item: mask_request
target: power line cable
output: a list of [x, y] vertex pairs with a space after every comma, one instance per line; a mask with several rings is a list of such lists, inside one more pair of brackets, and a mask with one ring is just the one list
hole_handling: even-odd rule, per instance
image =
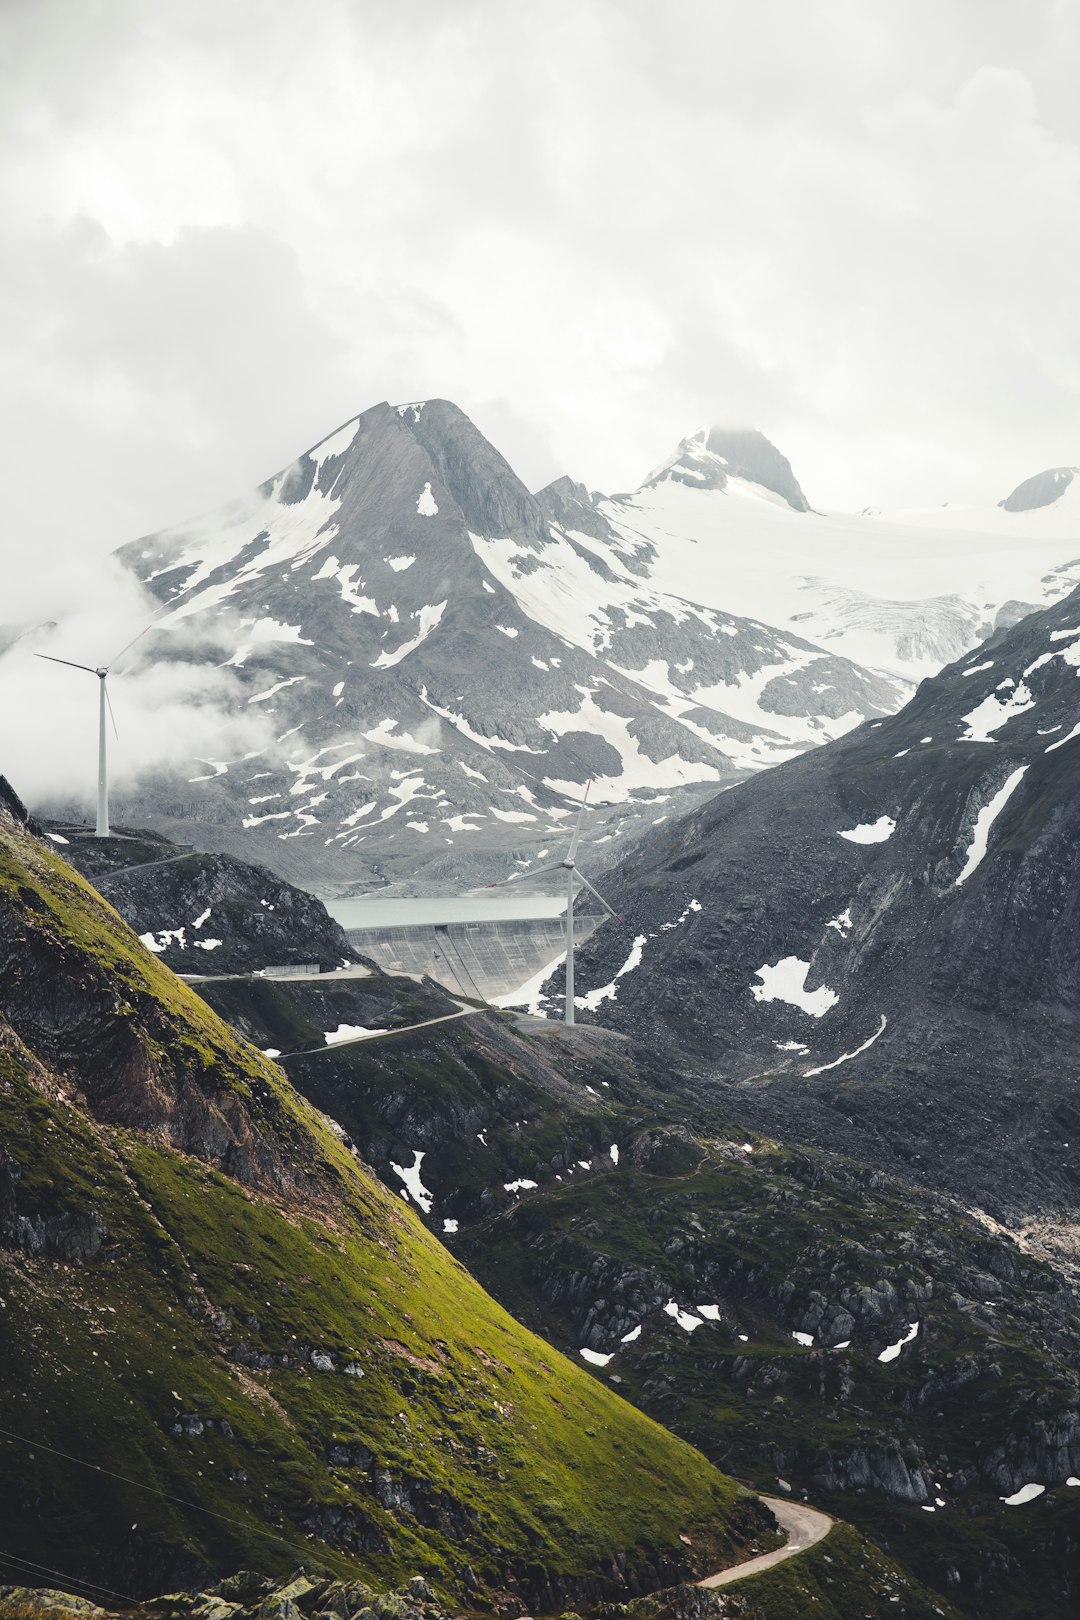
[[[263, 1536], [308, 1559], [313, 1555], [311, 1547], [303, 1548], [276, 1532], [255, 1523], [245, 1522], [202, 1505], [174, 1495], [159, 1488], [85, 1460], [56, 1448], [0, 1427], [0, 1436], [24, 1446], [29, 1450], [44, 1451], [87, 1469], [117, 1480], [191, 1510], [203, 1513], [249, 1534]], [[326, 1559], [325, 1554], [316, 1554]]]
[[119, 1598], [125, 1602], [135, 1604], [138, 1600], [129, 1595], [96, 1583], [73, 1577], [60, 1570], [0, 1550], [0, 1563], [6, 1563], [14, 1566], [22, 1572], [51, 1575], [65, 1582], [68, 1588], [80, 1588], [87, 1591]]

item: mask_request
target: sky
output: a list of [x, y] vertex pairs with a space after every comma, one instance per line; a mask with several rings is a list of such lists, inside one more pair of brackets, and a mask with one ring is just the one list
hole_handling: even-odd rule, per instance
[[0, 265], [0, 401], [6, 519], [0, 549], [12, 612], [46, 608], [113, 547], [243, 493], [370, 403], [445, 396], [462, 406], [534, 488], [564, 471], [605, 492], [634, 488], [684, 435], [705, 422], [759, 426], [789, 457], [813, 505], [846, 510], [998, 498], [1043, 466], [1080, 462], [1080, 97], [1080, 7], [1072, 0], [540, 0], [320, 0], [316, 7], [285, 0], [1, 0], [0, 196], [9, 248]]

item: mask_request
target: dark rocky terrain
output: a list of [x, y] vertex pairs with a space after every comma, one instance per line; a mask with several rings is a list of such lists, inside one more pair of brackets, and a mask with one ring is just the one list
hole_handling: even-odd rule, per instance
[[788, 1140], [814, 1142], [974, 1201], [1015, 1225], [1034, 1213], [1073, 1221], [1080, 1196], [1080, 930], [1080, 824], [1077, 820], [1080, 592], [1029, 618], [924, 684], [902, 712], [754, 780], [650, 836], [604, 881], [626, 927], [600, 931], [581, 951], [580, 981], [603, 986], [584, 1015], [678, 1052], [708, 1080], [718, 1109]]
[[[597, 1375], [760, 1490], [792, 1490], [852, 1521], [972, 1617], [1057, 1616], [1078, 1578], [1080, 1491], [1066, 1482], [1080, 1476], [1080, 1391], [1074, 1357], [1080, 1322], [1075, 1285], [1046, 1255], [950, 1199], [920, 1191], [861, 1163], [738, 1131], [690, 1073], [601, 1028], [520, 1031], [506, 1014], [485, 1013], [460, 1022], [345, 1048], [297, 1053], [286, 1065], [298, 1089], [344, 1126], [389, 1187], [397, 1188], [514, 1315], [569, 1354], [592, 1356]], [[286, 1039], [310, 986], [260, 986], [257, 1005], [245, 984], [205, 987], [218, 1009], [261, 1044]], [[352, 1015], [380, 1028], [394, 1026], [393, 981], [373, 979], [356, 988], [367, 1000]], [[1033, 1483], [1045, 1487], [1039, 1500], [1015, 1507], [1000, 1500]], [[317, 1042], [325, 1008], [298, 1034]]]
[[[918, 1614], [921, 1590], [890, 1558], [979, 1618], [1057, 1614], [1076, 1578], [1078, 1492], [1064, 1482], [1080, 1475], [1080, 1396], [1072, 1357], [1080, 1322], [1069, 1279], [1031, 1249], [950, 1199], [928, 1195], [863, 1165], [736, 1128], [700, 1077], [609, 1030], [536, 1029], [494, 1012], [358, 1045], [327, 1048], [324, 1032], [342, 1024], [388, 1029], [442, 1015], [454, 1005], [438, 988], [377, 973], [352, 981], [234, 979], [201, 985], [202, 995], [254, 1045], [282, 1051], [290, 1080], [379, 1173], [519, 1319], [580, 1362], [590, 1352], [594, 1374], [760, 1490], [805, 1492], [882, 1543], [882, 1553], [856, 1539], [828, 1555], [864, 1567], [866, 1589], [883, 1605], [900, 1590]], [[815, 1581], [846, 1583], [829, 1564], [797, 1561], [788, 1569], [727, 1598], [715, 1614], [781, 1616], [821, 1595]], [[43, 1214], [42, 1251], [88, 1264], [86, 1226]], [[258, 1374], [267, 1352], [247, 1333], [240, 1366]], [[1012, 1508], [999, 1500], [1034, 1482], [1046, 1487], [1038, 1501]], [[853, 1618], [870, 1611], [844, 1601], [835, 1614]], [[190, 1138], [197, 1154], [211, 1151], [204, 1131]], [[229, 1306], [216, 1331], [229, 1346]], [[1039, 1600], [1029, 1593], [1035, 1571], [1045, 1584]], [[186, 1197], [212, 1191], [196, 1178]]]
[[204, 975], [253, 972], [266, 966], [314, 964], [327, 971], [357, 960], [344, 933], [317, 898], [281, 880], [269, 870], [232, 856], [179, 847], [154, 831], [114, 827], [111, 838], [100, 839], [64, 823], [49, 823], [48, 834], [66, 858], [107, 897], [150, 950], [176, 973]]
[[[889, 1620], [899, 1612], [909, 1620], [957, 1620], [957, 1611], [943, 1598], [925, 1589], [845, 1525], [836, 1525], [824, 1545], [813, 1547], [798, 1558], [720, 1592], [683, 1584], [625, 1603], [602, 1603], [589, 1608], [601, 1620], [788, 1620], [812, 1607], [819, 1620]], [[400, 1591], [377, 1591], [362, 1581], [313, 1579], [301, 1568], [284, 1580], [242, 1572], [201, 1591], [178, 1591], [120, 1611], [132, 1620], [296, 1620], [325, 1616], [338, 1620], [442, 1620], [462, 1612], [437, 1597], [423, 1577], [412, 1577]], [[0, 1620], [109, 1620], [117, 1608], [99, 1606], [110, 1594], [96, 1592], [97, 1602], [55, 1590], [0, 1585]], [[564, 1620], [581, 1620], [572, 1610]]]

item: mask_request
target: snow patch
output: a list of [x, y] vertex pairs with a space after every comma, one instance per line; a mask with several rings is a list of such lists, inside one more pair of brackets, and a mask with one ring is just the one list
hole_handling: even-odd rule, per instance
[[1046, 1489], [1044, 1485], [1036, 1483], [1027, 1483], [1012, 1495], [999, 1498], [1007, 1505], [1022, 1505], [1043, 1495]]
[[765, 964], [755, 972], [762, 981], [761, 985], [751, 985], [750, 989], [758, 1001], [779, 1001], [795, 1006], [814, 1018], [820, 1018], [838, 1002], [839, 995], [825, 984], [812, 991], [806, 991], [805, 981], [810, 969], [810, 964], [790, 955], [771, 965]]
[[998, 730], [1010, 720], [1035, 706], [1036, 699], [1025, 684], [1020, 684], [1006, 691], [1003, 697], [998, 696], [999, 688], [989, 695], [959, 722], [968, 727], [958, 740], [976, 742], [989, 742], [993, 740], [990, 734]]
[[433, 1202], [433, 1196], [423, 1185], [421, 1177], [421, 1166], [426, 1155], [424, 1151], [415, 1150], [413, 1164], [405, 1168], [391, 1162], [391, 1169], [405, 1184], [409, 1195], [425, 1214], [429, 1213]]
[[685, 1332], [692, 1333], [702, 1324], [702, 1319], [698, 1316], [692, 1314], [681, 1309], [674, 1300], [669, 1300], [663, 1308], [665, 1313], [672, 1317]]
[[416, 510], [419, 515], [428, 516], [436, 516], [439, 510], [433, 496], [430, 482], [425, 482], [424, 488], [417, 500]]
[[896, 827], [895, 819], [886, 815], [881, 815], [876, 822], [869, 824], [861, 824], [851, 829], [838, 831], [838, 836], [854, 843], [869, 845], [887, 841], [892, 835]]
[[310, 459], [320, 466], [329, 459], [342, 455], [352, 444], [358, 429], [359, 421], [357, 417], [332, 434], [309, 452]]
[[[416, 635], [392, 652], [384, 651], [372, 662], [370, 668], [389, 668], [399, 663], [425, 641], [440, 622], [447, 606], [447, 600], [440, 603], [421, 607], [418, 614], [420, 622], [419, 629]], [[415, 613], [410, 617], [418, 617]]]
[[881, 1352], [878, 1357], [879, 1362], [886, 1363], [892, 1362], [898, 1358], [903, 1347], [910, 1342], [917, 1336], [919, 1329], [919, 1322], [910, 1324], [908, 1332], [900, 1339]]
[[605, 1354], [594, 1351], [588, 1348], [581, 1348], [579, 1353], [584, 1360], [590, 1364], [600, 1367], [606, 1366], [613, 1359], [612, 1354]]
[[843, 1054], [831, 1062], [805, 1072], [804, 1077], [812, 1077], [825, 1073], [858, 1056], [867, 1050], [876, 1042], [887, 1027], [887, 1016], [882, 1013], [879, 1027], [876, 1032], [853, 1051]]
[[356, 1039], [363, 1039], [387, 1033], [384, 1028], [370, 1028], [341, 1023], [336, 1030], [324, 1032], [325, 1043], [329, 1046]]
[[984, 858], [987, 852], [989, 835], [991, 827], [1027, 771], [1028, 766], [1022, 766], [1012, 773], [998, 793], [978, 812], [969, 846], [966, 855], [964, 867], [956, 879], [954, 886], [962, 885]]
[[575, 997], [575, 1005], [583, 1007], [591, 1011], [595, 1010], [604, 1000], [616, 1000], [618, 979], [637, 968], [641, 964], [643, 948], [649, 936], [645, 935], [637, 935], [634, 941], [627, 959], [617, 972], [613, 981], [602, 987], [592, 990], [582, 997]]
[[1048, 753], [1066, 745], [1080, 735], [1080, 722], [1078, 722], [1068, 734], [1046, 748], [1045, 752]]
[[173, 945], [182, 950], [186, 949], [185, 926], [172, 930], [160, 930], [156, 934], [149, 932], [139, 936], [141, 942], [150, 950], [156, 954], [160, 954]]

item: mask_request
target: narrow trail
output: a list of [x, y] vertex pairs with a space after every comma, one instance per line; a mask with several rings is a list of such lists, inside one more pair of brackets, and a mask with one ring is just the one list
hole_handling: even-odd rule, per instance
[[771, 1509], [788, 1538], [784, 1546], [742, 1562], [700, 1580], [697, 1585], [707, 1588], [722, 1587], [755, 1575], [808, 1549], [823, 1539], [833, 1527], [834, 1520], [824, 1513], [803, 1504], [762, 1495], [760, 1499]]

